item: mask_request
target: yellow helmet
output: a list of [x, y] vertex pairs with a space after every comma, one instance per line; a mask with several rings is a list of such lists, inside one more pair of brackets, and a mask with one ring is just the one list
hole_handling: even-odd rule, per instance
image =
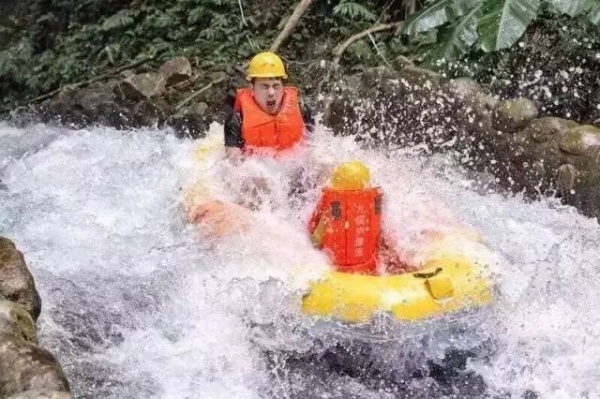
[[287, 77], [284, 64], [280, 57], [271, 52], [262, 52], [253, 57], [249, 64], [247, 72], [247, 79], [250, 80], [253, 78], [281, 78], [286, 79]]
[[330, 182], [330, 187], [334, 189], [351, 191], [364, 189], [370, 183], [370, 171], [365, 165], [357, 161], [348, 161], [350, 162], [345, 162], [339, 165], [334, 169]]

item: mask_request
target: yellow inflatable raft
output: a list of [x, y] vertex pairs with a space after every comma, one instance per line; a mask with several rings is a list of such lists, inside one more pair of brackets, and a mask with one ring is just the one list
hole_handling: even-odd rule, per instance
[[449, 312], [485, 306], [493, 299], [493, 289], [485, 268], [462, 256], [455, 256], [431, 261], [419, 272], [387, 276], [374, 276], [332, 272], [322, 279], [311, 284], [310, 292], [303, 297], [302, 308], [304, 313], [310, 315], [318, 315], [353, 323], [368, 322], [376, 312], [387, 312], [397, 319], [404, 321], [415, 321], [441, 315]]
[[[387, 313], [402, 321], [416, 321], [443, 315], [450, 312], [483, 307], [493, 300], [493, 288], [487, 263], [490, 252], [479, 242], [479, 237], [457, 234], [435, 242], [433, 247], [425, 250], [429, 255], [419, 263], [425, 265], [417, 272], [398, 275], [376, 276], [329, 272], [321, 278], [311, 282], [308, 293], [302, 297], [302, 309], [305, 314], [325, 317], [352, 323], [368, 322], [377, 313]], [[227, 235], [237, 225], [229, 220], [232, 214], [238, 222], [242, 222], [244, 209], [238, 207], [233, 211], [234, 205], [210, 200], [209, 190], [201, 184], [188, 189], [187, 209], [191, 222], [194, 218], [191, 209], [201, 210], [205, 224], [204, 229], [211, 226], [216, 234]], [[210, 157], [222, 148], [221, 136], [213, 136], [202, 143], [194, 155], [198, 166], [208, 170], [211, 166]]]

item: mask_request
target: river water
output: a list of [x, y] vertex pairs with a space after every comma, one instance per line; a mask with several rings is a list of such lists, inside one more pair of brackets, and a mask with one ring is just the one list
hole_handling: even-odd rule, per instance
[[[221, 126], [214, 124], [207, 140], [178, 139], [168, 131], [151, 130], [121, 132], [102, 127], [78, 131], [38, 125], [22, 129], [0, 124], [0, 234], [12, 239], [24, 254], [44, 302], [38, 323], [41, 343], [58, 356], [77, 398], [214, 398], [321, 397], [325, 398], [474, 397], [600, 398], [600, 324], [599, 229], [597, 223], [552, 200], [530, 203], [519, 196], [505, 197], [487, 190], [485, 177], [469, 178], [445, 156], [422, 156], [408, 148], [392, 152], [360, 150], [350, 138], [335, 138], [319, 128], [311, 142], [313, 157], [326, 164], [356, 158], [366, 161], [386, 195], [387, 229], [395, 231], [405, 248], [417, 245], [418, 230], [441, 230], [466, 225], [479, 232], [483, 241], [497, 256], [494, 271], [498, 290], [495, 304], [472, 320], [465, 314], [460, 333], [449, 329], [449, 320], [425, 324], [388, 338], [385, 344], [337, 345], [325, 343], [306, 332], [316, 325], [298, 312], [299, 298], [308, 275], [323, 268], [324, 256], [313, 250], [302, 228], [318, 192], [312, 187], [290, 198], [291, 176], [299, 166], [316, 175], [305, 156], [293, 162], [252, 161], [240, 169], [221, 160], [218, 150], [200, 172], [193, 156], [205, 141], [218, 140]], [[268, 180], [271, 201], [254, 214], [252, 232], [216, 241], [186, 222], [181, 200], [189, 186], [200, 179], [217, 187], [236, 187], [245, 175], [255, 173]]]

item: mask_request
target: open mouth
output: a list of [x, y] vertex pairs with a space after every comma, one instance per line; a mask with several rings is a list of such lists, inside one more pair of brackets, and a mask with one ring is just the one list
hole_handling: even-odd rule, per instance
[[276, 101], [274, 100], [268, 100], [266, 103], [269, 108], [271, 108], [275, 107], [276, 103]]

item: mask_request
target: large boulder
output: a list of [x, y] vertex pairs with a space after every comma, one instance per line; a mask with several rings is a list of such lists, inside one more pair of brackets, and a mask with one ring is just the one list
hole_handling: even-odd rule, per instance
[[165, 91], [165, 82], [163, 77], [156, 73], [145, 73], [141, 74], [133, 74], [127, 77], [116, 86], [117, 95], [123, 98], [131, 101], [148, 100], [152, 98], [161, 96]]
[[14, 243], [6, 238], [0, 236], [0, 295], [8, 300], [13, 301], [21, 305], [27, 310], [34, 320], [36, 321], [41, 311], [41, 299], [36, 289], [33, 278], [27, 267], [22, 253], [16, 249]]
[[167, 61], [160, 67], [158, 72], [164, 81], [166, 86], [170, 86], [188, 80], [192, 75], [192, 69], [190, 61], [186, 57], [180, 56]]
[[43, 390], [65, 392], [69, 392], [70, 388], [68, 381], [61, 367], [51, 353], [33, 344], [13, 335], [0, 333], [0, 397], [6, 397], [31, 390]]
[[20, 305], [14, 302], [4, 300], [0, 300], [0, 334], [11, 335], [22, 338], [28, 341], [35, 342], [36, 340], [36, 325], [29, 313]]
[[69, 392], [62, 391], [48, 390], [27, 390], [29, 391], [22, 392], [11, 396], [6, 399], [71, 399], [71, 396]]

